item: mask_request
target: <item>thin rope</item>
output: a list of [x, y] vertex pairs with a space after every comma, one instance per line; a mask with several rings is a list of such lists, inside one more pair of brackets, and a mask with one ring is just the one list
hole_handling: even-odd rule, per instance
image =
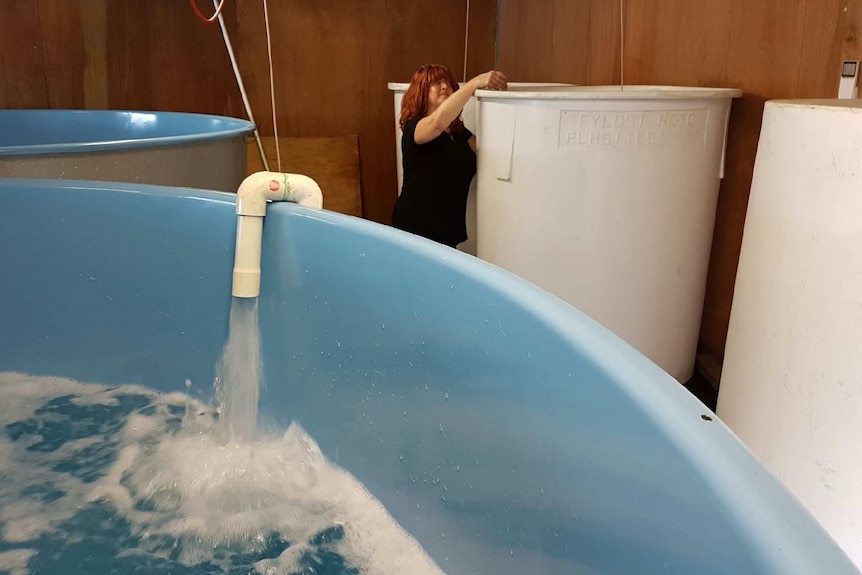
[[624, 90], [624, 49], [625, 43], [624, 8], [624, 0], [620, 0], [620, 71], [620, 85], [621, 91]]
[[278, 133], [275, 98], [274, 79], [271, 44], [270, 24], [269, 22], [267, 0], [263, 0], [264, 13], [265, 19], [266, 34], [269, 69], [273, 123], [278, 170], [280, 173], [282, 170]]

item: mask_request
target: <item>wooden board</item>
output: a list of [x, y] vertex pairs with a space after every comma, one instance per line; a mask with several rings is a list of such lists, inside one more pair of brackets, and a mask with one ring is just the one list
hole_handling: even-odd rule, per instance
[[[315, 180], [320, 186], [323, 192], [325, 209], [355, 216], [362, 217], [358, 139], [356, 135], [335, 137], [310, 137], [304, 138], [278, 137], [281, 160], [281, 172], [305, 174]], [[264, 169], [257, 145], [253, 137], [249, 137], [247, 145], [248, 170], [250, 174]], [[277, 157], [274, 137], [261, 137], [271, 171], [278, 171]]]

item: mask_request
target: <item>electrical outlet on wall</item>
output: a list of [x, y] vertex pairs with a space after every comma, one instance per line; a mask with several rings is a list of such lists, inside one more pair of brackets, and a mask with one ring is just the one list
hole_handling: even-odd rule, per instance
[[842, 68], [838, 94], [838, 99], [853, 99], [858, 97], [858, 86], [859, 64], [859, 60], [845, 60], [842, 65]]

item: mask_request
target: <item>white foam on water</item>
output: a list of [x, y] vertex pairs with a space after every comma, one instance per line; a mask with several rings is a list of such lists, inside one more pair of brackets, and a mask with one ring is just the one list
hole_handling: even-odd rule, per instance
[[18, 549], [10, 551], [0, 552], [0, 570], [10, 573], [10, 575], [23, 575], [27, 573], [27, 563], [35, 551], [31, 549]]
[[[182, 393], [159, 394], [138, 386], [105, 387], [56, 378], [0, 373], [0, 421], [5, 425], [34, 417], [50, 419], [53, 415], [33, 412], [52, 399], [73, 394], [75, 406], [117, 405], [119, 396], [134, 394], [145, 396], [152, 404], [129, 415], [119, 428], [101, 438], [116, 445], [116, 458], [97, 480], [90, 483], [52, 468], [71, 454], [98, 441], [92, 437], [71, 440], [52, 452], [29, 453], [26, 448], [41, 439], [36, 437], [11, 441], [7, 433], [0, 440], [0, 512], [3, 540], [23, 543], [57, 533], [58, 527], [94, 501], [111, 504], [141, 538], [139, 549], [125, 553], [148, 553], [173, 559], [190, 566], [213, 560], [214, 548], [246, 553], [262, 552], [274, 532], [291, 544], [278, 556], [260, 560], [256, 565], [258, 572], [275, 575], [297, 572], [302, 553], [314, 551], [313, 537], [332, 528], [343, 528], [343, 539], [332, 543], [335, 551], [364, 573], [434, 575], [443, 573], [412, 536], [405, 532], [365, 487], [347, 471], [329, 462], [311, 436], [296, 422], [281, 436], [261, 436], [250, 442], [225, 441], [219, 430], [216, 411]], [[21, 496], [23, 487], [48, 483], [64, 495], [53, 501]], [[31, 551], [15, 552], [6, 559], [18, 567], [25, 565]], [[181, 417], [183, 423], [168, 434], [172, 420]]]

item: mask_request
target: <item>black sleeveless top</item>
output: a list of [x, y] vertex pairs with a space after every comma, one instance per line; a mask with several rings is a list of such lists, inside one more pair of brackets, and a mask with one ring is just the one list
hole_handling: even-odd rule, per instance
[[471, 182], [476, 173], [476, 156], [468, 143], [473, 134], [465, 128], [459, 133], [442, 133], [432, 141], [420, 145], [415, 143], [414, 132], [420, 118], [412, 118], [405, 123], [402, 139], [403, 181], [402, 190], [393, 210], [393, 226], [453, 247], [467, 239], [467, 233], [465, 219], [467, 198]]

